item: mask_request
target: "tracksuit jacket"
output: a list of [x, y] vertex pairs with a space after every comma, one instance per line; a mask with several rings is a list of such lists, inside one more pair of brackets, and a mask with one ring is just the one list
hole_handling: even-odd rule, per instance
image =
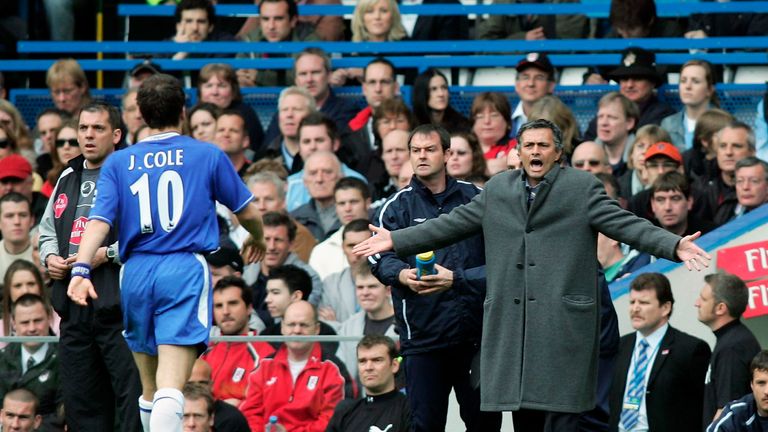
[[[210, 366], [212, 371], [213, 393], [214, 398], [218, 400], [224, 400], [232, 398], [240, 400], [245, 398], [249, 375], [258, 368], [262, 359], [274, 353], [274, 349], [268, 342], [219, 342], [211, 345], [202, 357]], [[253, 330], [243, 335], [249, 336], [256, 335]]]

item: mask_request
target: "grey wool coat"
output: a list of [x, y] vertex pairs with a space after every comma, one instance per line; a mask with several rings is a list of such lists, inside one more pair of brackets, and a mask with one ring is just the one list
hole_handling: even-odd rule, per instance
[[487, 294], [484, 305], [481, 363], [481, 409], [485, 411], [514, 411], [522, 408], [548, 411], [578, 413], [595, 406], [599, 339], [599, 318], [598, 263], [596, 255], [597, 232], [656, 256], [676, 260], [675, 250], [680, 238], [620, 208], [616, 201], [607, 196], [601, 183], [588, 172], [556, 166], [545, 176], [529, 211], [522, 170], [499, 173], [487, 183], [485, 190], [466, 205], [416, 226], [391, 232], [395, 251], [403, 256], [443, 247], [460, 239], [480, 232], [484, 234], [487, 272]]

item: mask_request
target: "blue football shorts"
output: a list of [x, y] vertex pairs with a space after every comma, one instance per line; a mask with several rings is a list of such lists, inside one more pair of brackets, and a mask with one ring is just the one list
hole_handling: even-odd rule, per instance
[[122, 268], [120, 275], [121, 296], [124, 326], [124, 336], [131, 351], [157, 356], [157, 345], [204, 346], [208, 343], [212, 309], [211, 278], [207, 263], [202, 255], [185, 252], [162, 254], [132, 254]]

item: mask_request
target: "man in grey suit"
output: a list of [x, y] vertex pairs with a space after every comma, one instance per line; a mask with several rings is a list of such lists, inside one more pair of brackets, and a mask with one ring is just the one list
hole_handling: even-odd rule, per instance
[[[494, 176], [470, 203], [416, 226], [391, 232], [372, 226], [375, 236], [354, 248], [356, 253], [369, 256], [391, 249], [403, 256], [439, 248], [480, 232], [484, 234], [487, 272], [487, 293], [484, 305], [481, 364], [481, 409], [487, 411], [541, 411], [545, 431], [576, 431], [578, 413], [594, 408], [599, 344], [599, 300], [596, 240], [598, 232], [659, 257], [686, 262], [689, 269], [708, 265], [710, 256], [692, 242], [701, 234], [681, 238], [621, 209], [616, 201], [606, 195], [601, 183], [591, 174], [559, 165], [563, 150], [561, 131], [547, 120], [534, 120], [522, 126], [518, 134], [518, 149], [523, 169], [503, 172]], [[531, 424], [526, 430], [541, 430], [543, 426]]]

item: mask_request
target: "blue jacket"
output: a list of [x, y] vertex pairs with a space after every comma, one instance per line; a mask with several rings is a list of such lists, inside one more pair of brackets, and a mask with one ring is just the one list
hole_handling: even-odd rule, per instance
[[[415, 267], [415, 255], [403, 260], [391, 251], [368, 258], [374, 274], [382, 283], [393, 287], [392, 293], [396, 316], [396, 324], [401, 343], [401, 349], [404, 354], [424, 352], [469, 342], [479, 344], [482, 327], [483, 303], [485, 296], [485, 257], [483, 237], [479, 233], [449, 246], [435, 251], [436, 262], [453, 272], [453, 287], [441, 293], [430, 295], [419, 295], [400, 283], [398, 279], [401, 270]], [[396, 194], [384, 204], [375, 224], [393, 230], [408, 227], [436, 217], [468, 202], [481, 191], [470, 183], [447, 177], [446, 190], [435, 197], [415, 176], [410, 184]]]
[[711, 423], [705, 432], [763, 432], [760, 420], [757, 418], [756, 403], [753, 394], [750, 393], [742, 398], [729, 403], [725, 406], [718, 419]]

